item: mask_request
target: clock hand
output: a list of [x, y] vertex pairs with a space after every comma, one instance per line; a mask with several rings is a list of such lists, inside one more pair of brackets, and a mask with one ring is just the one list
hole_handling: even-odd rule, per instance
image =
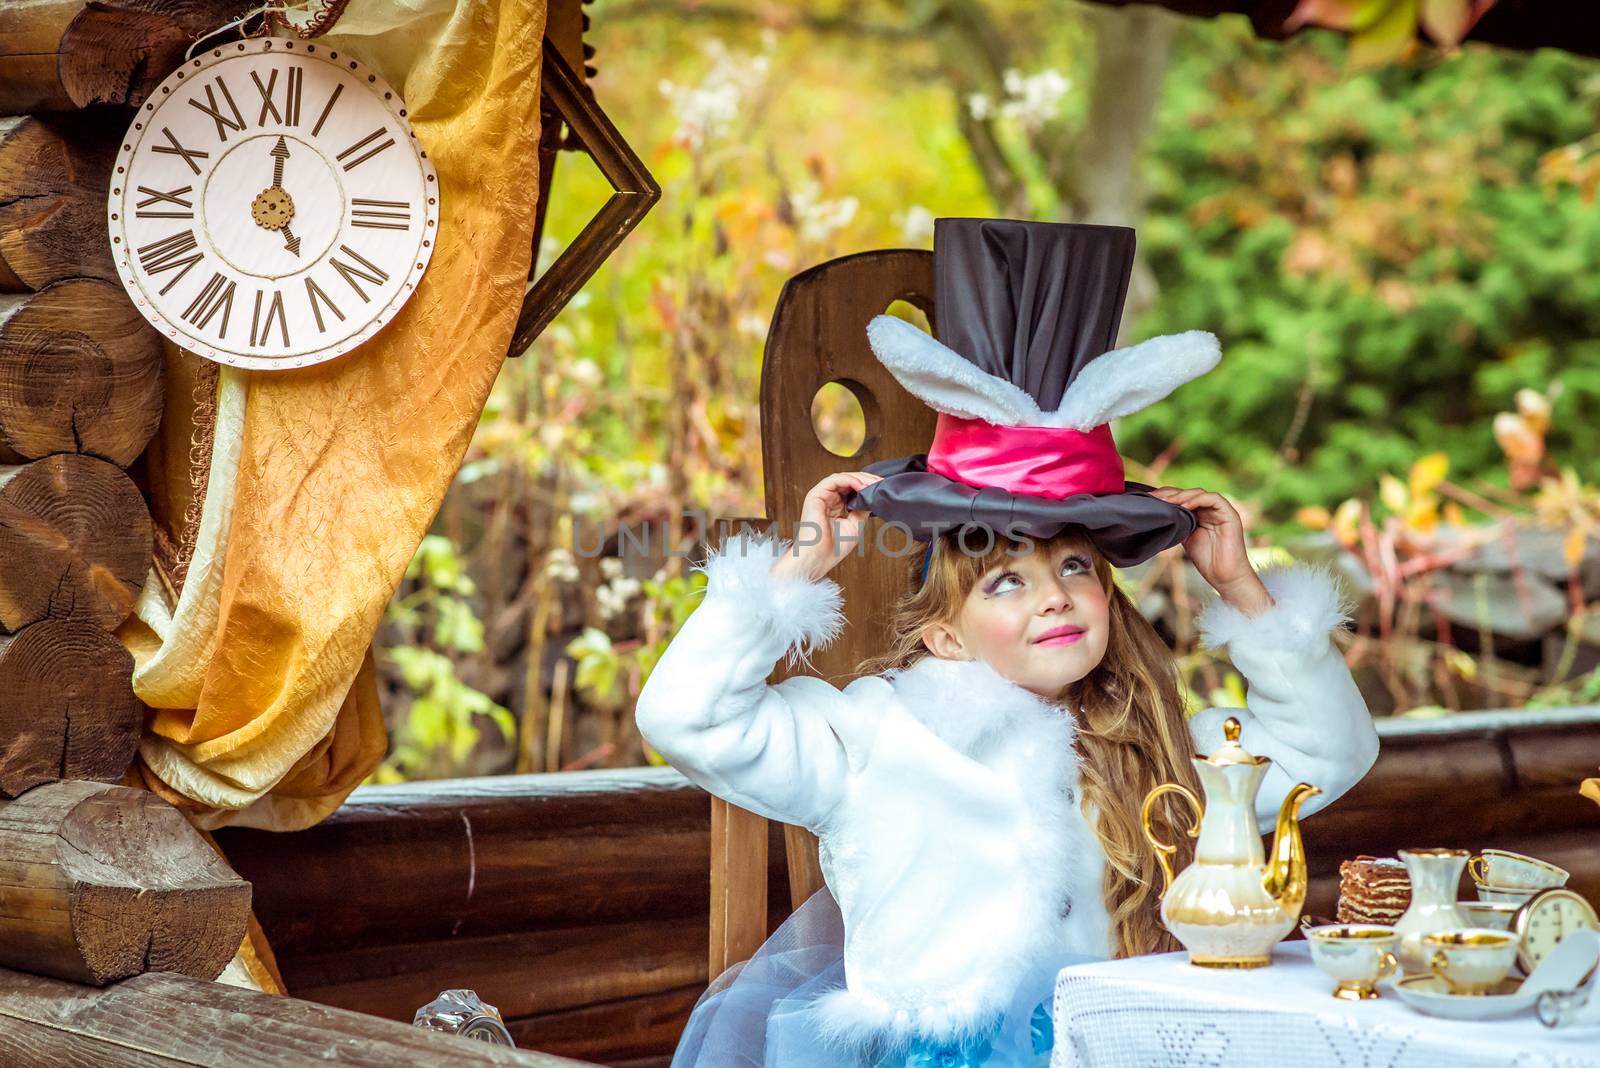
[[282, 188], [284, 162], [289, 155], [289, 150], [287, 146], [285, 137], [280, 136], [276, 144], [271, 151], [274, 161], [272, 186]]
[[298, 256], [300, 249], [300, 239], [293, 234], [288, 223], [285, 223], [281, 228], [281, 232], [284, 236], [286, 248], [294, 255]]

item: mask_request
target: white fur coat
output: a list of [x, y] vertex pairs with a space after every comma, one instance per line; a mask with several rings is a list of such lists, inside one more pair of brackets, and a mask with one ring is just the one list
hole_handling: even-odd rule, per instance
[[[789, 544], [742, 533], [707, 560], [707, 594], [655, 667], [638, 701], [637, 721], [644, 738], [692, 781], [732, 803], [773, 819], [806, 827], [820, 836], [822, 871], [844, 917], [846, 987], [819, 1003], [823, 1027], [849, 1039], [886, 1033], [951, 1038], [983, 1025], [1006, 1007], [1022, 975], [1066, 951], [1110, 955], [1109, 921], [1101, 893], [1105, 856], [1080, 809], [1072, 716], [1001, 676], [981, 660], [945, 661], [930, 656], [901, 671], [857, 679], [841, 690], [814, 676], [797, 676], [769, 686], [766, 679], [782, 656], [799, 657], [833, 639], [843, 624], [837, 583], [772, 578], [768, 569]], [[1331, 578], [1308, 568], [1263, 574], [1276, 605], [1255, 618], [1216, 603], [1201, 617], [1202, 631], [1213, 643], [1224, 644], [1250, 685], [1249, 709], [1209, 710], [1191, 720], [1198, 751], [1208, 752], [1222, 741], [1222, 720], [1233, 714], [1244, 724], [1242, 743], [1275, 761], [1258, 799], [1258, 814], [1269, 826], [1283, 797], [1297, 780], [1322, 787], [1301, 811], [1308, 813], [1345, 793], [1377, 759], [1377, 737], [1364, 703], [1327, 635], [1345, 620]]]

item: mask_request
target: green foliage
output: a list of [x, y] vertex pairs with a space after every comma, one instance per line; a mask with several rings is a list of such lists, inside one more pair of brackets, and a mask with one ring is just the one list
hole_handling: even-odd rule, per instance
[[385, 618], [397, 632], [413, 635], [416, 643], [391, 643], [382, 653], [383, 661], [397, 669], [410, 698], [403, 709], [394, 712], [397, 725], [388, 757], [373, 774], [372, 781], [383, 783], [453, 775], [481, 739], [484, 719], [491, 723], [507, 738], [515, 737], [516, 721], [507, 709], [461, 680], [453, 656], [480, 653], [484, 645], [484, 627], [468, 600], [477, 590], [451, 540], [443, 535], [428, 535], [422, 540], [405, 574], [417, 584], [414, 591], [391, 602]]
[[[605, 631], [590, 626], [566, 645], [565, 652], [576, 659], [575, 687], [591, 703], [600, 708], [615, 708], [625, 699], [625, 680], [636, 680], [635, 685], [641, 688], [675, 635], [699, 604], [707, 581], [703, 572], [694, 572], [686, 576], [658, 575], [641, 583], [644, 601], [639, 612], [644, 638], [614, 643]], [[664, 764], [659, 755], [646, 748], [646, 757], [654, 764]]]
[[1354, 75], [1333, 35], [1309, 33], [1284, 46], [1259, 41], [1238, 21], [1188, 23], [1148, 151], [1151, 200], [1141, 231], [1141, 248], [1163, 286], [1157, 306], [1137, 325], [1141, 336], [1203, 327], [1224, 339], [1224, 360], [1218, 371], [1119, 425], [1119, 442], [1133, 456], [1151, 457], [1178, 439], [1183, 449], [1164, 481], [1222, 487], [1254, 499], [1270, 518], [1286, 520], [1296, 507], [1370, 494], [1381, 472], [1403, 470], [1422, 454], [1442, 450], [1460, 479], [1503, 477], [1489, 422], [1523, 386], [1543, 390], [1559, 379], [1550, 448], [1556, 456], [1591, 456], [1600, 450], [1600, 422], [1580, 416], [1600, 409], [1600, 214], [1577, 187], [1541, 181], [1540, 160], [1593, 130], [1600, 73], [1595, 62], [1548, 50], [1530, 54], [1470, 47], [1455, 59]]

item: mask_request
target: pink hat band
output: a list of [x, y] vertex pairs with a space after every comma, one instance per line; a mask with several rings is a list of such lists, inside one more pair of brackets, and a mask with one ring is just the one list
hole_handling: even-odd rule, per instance
[[1086, 432], [1072, 429], [1028, 426], [1005, 426], [940, 413], [927, 458], [927, 468], [952, 480], [977, 487], [999, 487], [1016, 494], [1060, 500], [1077, 494], [1120, 494], [1126, 491], [1124, 466], [1107, 423]]

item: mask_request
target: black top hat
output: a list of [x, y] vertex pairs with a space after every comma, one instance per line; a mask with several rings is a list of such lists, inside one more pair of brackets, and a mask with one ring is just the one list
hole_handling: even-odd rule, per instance
[[1127, 481], [1109, 427], [1110, 420], [1140, 410], [1216, 366], [1221, 354], [1216, 337], [1200, 330], [1165, 336], [1113, 351], [1133, 263], [1135, 238], [1132, 228], [995, 219], [939, 219], [934, 226], [935, 302], [941, 342], [895, 316], [879, 315], [867, 327], [874, 354], [905, 388], [941, 413], [928, 453], [874, 463], [864, 469], [882, 479], [850, 495], [846, 506], [906, 525], [921, 541], [966, 525], [985, 526], [998, 533], [1047, 539], [1069, 525], [1079, 525], [1114, 566], [1131, 566], [1187, 539], [1197, 525], [1191, 511], [1153, 497], [1147, 485]]

